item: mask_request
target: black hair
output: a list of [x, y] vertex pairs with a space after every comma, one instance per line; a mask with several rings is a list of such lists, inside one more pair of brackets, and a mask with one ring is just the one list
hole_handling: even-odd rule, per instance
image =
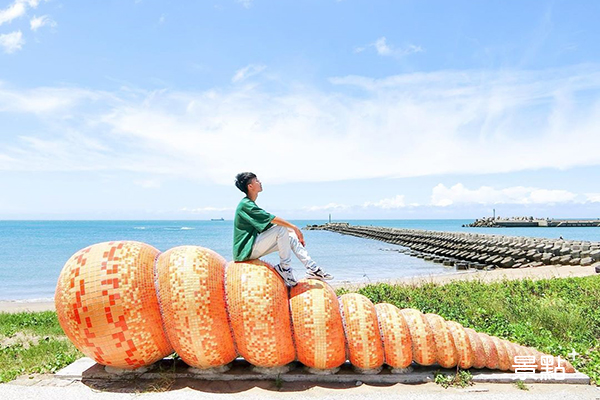
[[247, 187], [251, 180], [257, 177], [254, 173], [250, 172], [243, 172], [236, 175], [236, 179], [235, 184], [237, 188], [246, 194], [248, 194], [247, 191]]

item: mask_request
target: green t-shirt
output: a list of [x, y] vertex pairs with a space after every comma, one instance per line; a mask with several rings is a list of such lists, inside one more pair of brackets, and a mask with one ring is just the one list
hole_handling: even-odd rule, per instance
[[272, 226], [271, 222], [275, 216], [258, 207], [255, 202], [245, 196], [239, 203], [235, 213], [234, 222], [233, 251], [234, 261], [244, 261], [249, 259], [256, 236]]

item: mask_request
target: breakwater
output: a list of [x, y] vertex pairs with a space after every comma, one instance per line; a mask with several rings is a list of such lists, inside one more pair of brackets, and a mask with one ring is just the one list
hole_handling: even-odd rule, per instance
[[453, 266], [460, 270], [472, 268], [481, 269], [538, 267], [544, 265], [575, 265], [586, 266], [591, 265], [600, 266], [600, 242], [578, 241], [555, 239], [467, 233], [457, 232], [446, 232], [380, 227], [351, 225], [347, 223], [328, 223], [323, 225], [310, 225], [305, 228], [311, 230], [325, 230], [338, 233], [376, 240], [405, 247], [401, 251], [408, 255], [422, 258], [429, 261], [442, 263], [447, 266]]
[[600, 227], [600, 219], [571, 219], [553, 219], [545, 218], [545, 219], [529, 217], [499, 218], [488, 217], [486, 218], [477, 219], [472, 223], [462, 226], [467, 227]]

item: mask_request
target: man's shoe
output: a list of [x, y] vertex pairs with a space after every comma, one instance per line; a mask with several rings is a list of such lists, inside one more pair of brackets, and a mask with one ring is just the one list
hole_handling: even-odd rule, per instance
[[318, 267], [314, 270], [307, 270], [306, 274], [306, 278], [309, 279], [316, 279], [324, 281], [327, 280], [332, 280], [334, 277], [330, 274], [327, 273], [320, 268]]
[[293, 287], [297, 285], [297, 282], [292, 272], [291, 268], [284, 268], [279, 265], [281, 264], [278, 264], [274, 266], [274, 268], [280, 275], [283, 279], [286, 285], [290, 287]]

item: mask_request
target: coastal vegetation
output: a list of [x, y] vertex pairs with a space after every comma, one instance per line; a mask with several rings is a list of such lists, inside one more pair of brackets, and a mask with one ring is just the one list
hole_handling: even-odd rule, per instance
[[[539, 280], [529, 279], [488, 283], [476, 281], [457, 281], [445, 284], [393, 285], [382, 283], [370, 285], [356, 289], [344, 288], [336, 290], [339, 295], [353, 291], [363, 294], [375, 303], [388, 302], [400, 308], [416, 308], [425, 313], [436, 313], [447, 319], [456, 321], [467, 327], [525, 345], [534, 347], [541, 351], [569, 359], [576, 368], [590, 376], [594, 383], [600, 384], [600, 276], [591, 276], [580, 278], [558, 278]], [[68, 340], [59, 326], [55, 311], [42, 312], [0, 313], [0, 382], [7, 382], [21, 375], [40, 373], [52, 373], [83, 356]]]
[[39, 312], [0, 313], [0, 382], [6, 382], [14, 379], [21, 375], [41, 373], [53, 373], [83, 356], [66, 337], [60, 326], [55, 312], [51, 311]]

